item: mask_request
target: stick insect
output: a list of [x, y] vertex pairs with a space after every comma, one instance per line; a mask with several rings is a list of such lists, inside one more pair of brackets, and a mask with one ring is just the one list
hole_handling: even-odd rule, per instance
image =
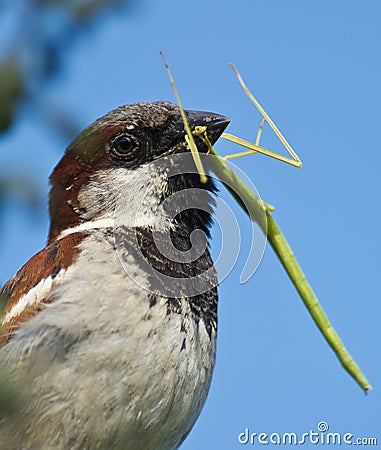
[[[343, 367], [366, 393], [372, 388], [367, 379], [349, 353], [327, 317], [296, 259], [288, 243], [271, 214], [274, 208], [259, 199], [226, 164], [227, 160], [257, 153], [261, 153], [300, 168], [302, 164], [298, 156], [288, 143], [274, 123], [255, 98], [245, 84], [241, 76], [234, 65], [230, 64], [246, 94], [260, 112], [263, 118], [258, 130], [255, 145], [249, 142], [228, 133], [223, 133], [221, 137], [250, 149], [251, 150], [223, 157], [218, 154], [212, 146], [207, 136], [205, 127], [198, 127], [194, 130], [190, 130], [171, 72], [162, 51], [160, 51], [164, 64], [182, 116], [187, 137], [187, 141], [193, 156], [202, 181], [206, 179], [205, 173], [200, 160], [193, 135], [199, 136], [209, 148], [209, 153], [216, 156], [216, 164], [213, 170], [218, 177], [229, 180], [229, 185], [234, 186], [234, 190], [227, 186], [229, 190], [236, 199], [240, 197], [245, 199], [245, 203], [251, 205], [253, 210], [260, 212], [264, 210], [267, 221], [267, 227], [260, 219], [258, 223], [286, 271], [312, 318], [329, 345], [335, 353]], [[269, 124], [292, 158], [285, 157], [259, 146], [262, 129], [265, 122]], [[248, 214], [251, 220], [256, 221], [255, 215]]]

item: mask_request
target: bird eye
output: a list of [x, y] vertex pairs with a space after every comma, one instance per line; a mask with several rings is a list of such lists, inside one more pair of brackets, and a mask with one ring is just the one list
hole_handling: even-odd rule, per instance
[[129, 155], [135, 157], [135, 155], [130, 155], [130, 154], [135, 147], [135, 143], [133, 139], [131, 137], [127, 136], [123, 135], [125, 136], [120, 136], [115, 139], [112, 143], [112, 149], [114, 153], [118, 156], [120, 156], [125, 157]]

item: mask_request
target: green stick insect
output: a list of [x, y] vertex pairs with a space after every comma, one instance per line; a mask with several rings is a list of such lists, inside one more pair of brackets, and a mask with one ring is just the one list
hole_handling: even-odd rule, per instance
[[[274, 123], [249, 90], [234, 65], [230, 64], [246, 94], [260, 112], [263, 118], [258, 130], [255, 145], [243, 139], [224, 132], [221, 137], [249, 149], [250, 150], [222, 157], [214, 150], [207, 136], [205, 127], [198, 127], [194, 130], [190, 130], [175, 83], [163, 53], [160, 51], [166, 70], [182, 116], [187, 137], [187, 141], [202, 181], [206, 180], [205, 172], [200, 159], [193, 135], [200, 137], [209, 148], [209, 153], [215, 156], [216, 161], [213, 170], [218, 178], [228, 181], [234, 189], [224, 184], [249, 216], [251, 220], [257, 222], [267, 238], [296, 289], [315, 323], [344, 368], [366, 393], [373, 389], [349, 353], [327, 317], [296, 259], [288, 243], [271, 214], [274, 208], [266, 203], [262, 202], [245, 184], [226, 163], [227, 160], [257, 153], [261, 153], [300, 168], [302, 164], [298, 156], [281, 133]], [[260, 146], [261, 133], [265, 122], [267, 122], [291, 156], [291, 158], [280, 155]], [[265, 212], [267, 225], [261, 218]], [[246, 209], [245, 205], [250, 205], [250, 212]]]

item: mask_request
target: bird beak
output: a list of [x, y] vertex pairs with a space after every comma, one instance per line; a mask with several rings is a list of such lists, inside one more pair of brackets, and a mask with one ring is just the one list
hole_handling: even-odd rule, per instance
[[[224, 131], [230, 122], [229, 118], [217, 114], [208, 112], [192, 111], [187, 110], [185, 113], [191, 130], [194, 131], [196, 127], [206, 127], [206, 132], [209, 140], [212, 145], [215, 143]], [[208, 150], [201, 140], [195, 136], [196, 143], [199, 151], [206, 151]]]
[[[186, 110], [185, 112], [188, 123], [193, 133], [196, 127], [206, 127], [207, 137], [212, 145], [216, 142], [230, 122], [228, 118], [217, 114], [208, 112], [192, 111]], [[168, 133], [166, 137], [167, 142], [171, 143], [169, 146], [172, 152], [176, 149], [178, 152], [178, 144], [182, 149], [185, 143], [184, 138], [186, 134], [183, 121], [179, 113], [178, 118], [174, 125]], [[194, 137], [197, 147], [200, 152], [206, 153], [208, 149], [204, 142], [197, 136]]]

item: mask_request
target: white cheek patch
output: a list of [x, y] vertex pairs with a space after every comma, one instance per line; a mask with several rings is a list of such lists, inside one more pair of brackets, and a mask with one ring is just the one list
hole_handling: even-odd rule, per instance
[[81, 190], [78, 198], [81, 206], [86, 210], [85, 219], [86, 223], [62, 232], [60, 238], [74, 232], [98, 228], [107, 228], [119, 225], [134, 227], [152, 227], [158, 230], [168, 230], [168, 227], [172, 227], [171, 221], [160, 206], [162, 194], [167, 189], [167, 173], [154, 173], [147, 164], [133, 170], [122, 168], [116, 168], [103, 170], [93, 176]]

